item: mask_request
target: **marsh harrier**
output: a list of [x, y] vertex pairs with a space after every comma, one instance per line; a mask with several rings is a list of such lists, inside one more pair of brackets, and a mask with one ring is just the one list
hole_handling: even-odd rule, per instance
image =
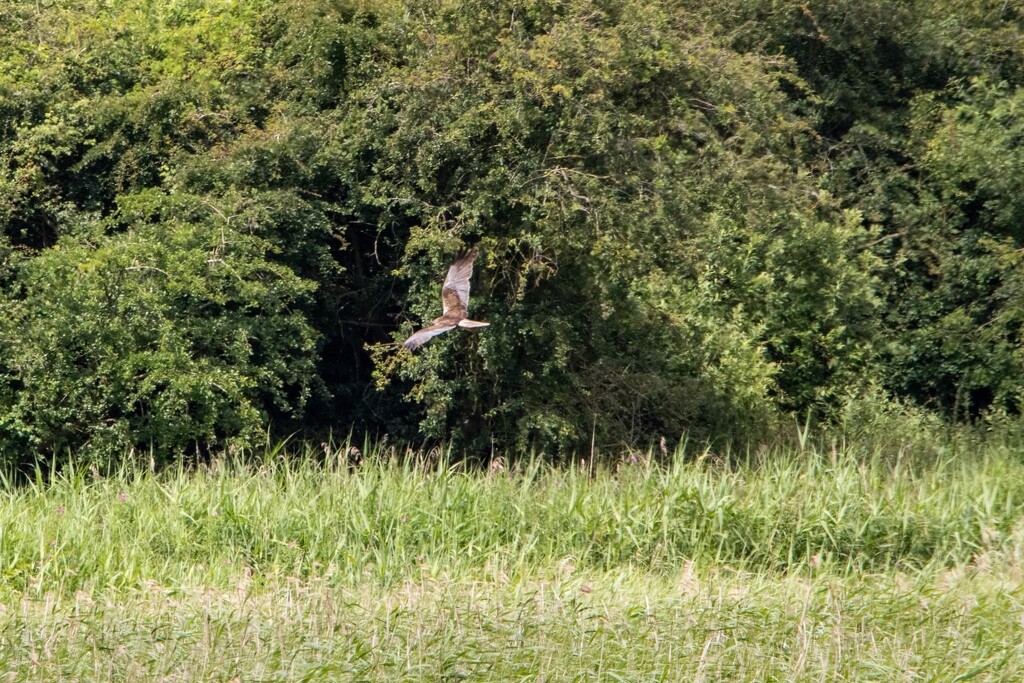
[[403, 343], [404, 347], [412, 351], [434, 337], [459, 327], [468, 328], [487, 327], [489, 323], [476, 321], [468, 319], [468, 301], [473, 264], [477, 256], [476, 249], [472, 249], [456, 260], [450, 267], [442, 288], [443, 315], [434, 320], [431, 325], [415, 332]]

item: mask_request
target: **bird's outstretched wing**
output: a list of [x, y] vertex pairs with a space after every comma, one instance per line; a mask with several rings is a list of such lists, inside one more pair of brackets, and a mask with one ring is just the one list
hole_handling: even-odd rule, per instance
[[411, 351], [416, 349], [427, 341], [434, 337], [456, 328], [457, 324], [452, 324], [432, 325], [414, 332], [403, 344], [405, 348]]
[[474, 248], [463, 255], [451, 265], [442, 288], [443, 316], [462, 317], [467, 316], [470, 285], [474, 262], [477, 256], [477, 250]]

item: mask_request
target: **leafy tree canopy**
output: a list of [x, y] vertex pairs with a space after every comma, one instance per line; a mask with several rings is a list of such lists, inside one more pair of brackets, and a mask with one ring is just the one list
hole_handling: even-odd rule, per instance
[[[787, 412], [834, 414], [859, 394], [915, 403], [957, 420], [1020, 411], [1021, 393], [1022, 98], [1024, 41], [1019, 10], [1013, 3], [873, 2], [562, 0], [350, 0], [331, 2], [76, 0], [58, 5], [0, 0], [0, 152], [0, 449], [6, 457], [151, 448], [163, 455], [255, 443], [267, 434], [357, 429], [448, 442], [475, 452], [540, 447], [552, 452], [641, 443], [691, 433], [710, 438], [755, 436]], [[454, 255], [471, 244], [480, 248], [470, 310], [492, 324], [483, 333], [439, 337], [413, 356], [395, 343], [439, 311], [439, 282]]]

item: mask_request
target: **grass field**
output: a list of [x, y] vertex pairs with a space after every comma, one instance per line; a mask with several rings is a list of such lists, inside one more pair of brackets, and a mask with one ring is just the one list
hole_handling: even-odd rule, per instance
[[371, 457], [356, 471], [311, 457], [150, 473], [144, 466], [104, 477], [89, 471], [66, 473], [51, 483], [0, 486], [0, 681], [185, 681], [372, 680], [627, 681], [1024, 681], [1024, 456], [1002, 446], [914, 459], [838, 449], [777, 450], [732, 463], [711, 456], [663, 463], [636, 456], [603, 466], [550, 467], [536, 462], [488, 470]]

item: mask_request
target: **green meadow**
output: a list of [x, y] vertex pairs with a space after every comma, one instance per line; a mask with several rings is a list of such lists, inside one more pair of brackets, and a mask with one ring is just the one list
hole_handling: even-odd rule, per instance
[[343, 449], [247, 463], [220, 462], [153, 473], [142, 462], [106, 476], [96, 470], [70, 471], [47, 483], [5, 483], [0, 494], [0, 665], [10, 681], [325, 681], [590, 680], [613, 681], [1011, 681], [1024, 679], [1024, 590], [1020, 589], [1024, 542], [1024, 462], [1011, 446], [990, 445], [917, 457], [838, 446], [815, 449], [808, 445], [724, 458], [710, 451], [688, 457], [636, 454], [598, 465], [584, 461], [558, 467], [535, 460], [478, 468], [382, 448], [350, 468]]

